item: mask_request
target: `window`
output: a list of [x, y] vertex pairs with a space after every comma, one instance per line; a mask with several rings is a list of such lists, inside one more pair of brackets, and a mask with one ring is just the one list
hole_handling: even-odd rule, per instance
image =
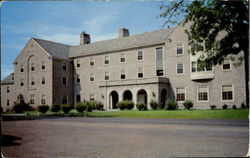
[[203, 85], [199, 85], [201, 86], [198, 86], [198, 101], [208, 101], [208, 86], [204, 85], [206, 86]]
[[233, 100], [233, 89], [232, 85], [223, 85], [222, 88], [222, 100]]
[[82, 95], [78, 94], [76, 96], [76, 103], [82, 102], [81, 101], [81, 96]]
[[177, 74], [183, 74], [184, 73], [183, 68], [183, 63], [179, 63], [181, 64], [177, 64]]
[[95, 62], [94, 58], [90, 58], [90, 66], [94, 66], [95, 64]]
[[77, 60], [76, 63], [76, 67], [79, 68], [80, 68], [80, 60]]
[[67, 77], [62, 77], [62, 82], [63, 86], [67, 86]]
[[24, 81], [25, 80], [21, 79], [20, 84], [20, 86], [24, 86]]
[[22, 64], [20, 67], [20, 72], [24, 72], [24, 68]]
[[105, 80], [109, 80], [109, 72], [105, 72]]
[[42, 66], [41, 69], [44, 70], [45, 70], [46, 66], [45, 68], [45, 62], [42, 62]]
[[80, 83], [80, 75], [76, 75], [76, 83]]
[[90, 101], [94, 101], [95, 100], [94, 95], [92, 92], [90, 95]]
[[185, 88], [176, 88], [176, 101], [178, 102], [185, 101]]
[[42, 105], [46, 104], [46, 100], [45, 95], [42, 95], [41, 98], [41, 103]]
[[125, 54], [126, 53], [122, 53], [120, 56], [120, 62], [122, 62], [122, 63], [126, 61], [125, 57], [126, 59]]
[[121, 70], [121, 79], [125, 79], [126, 78], [125, 74], [125, 70], [123, 70], [125, 69]]
[[62, 62], [62, 69], [63, 71], [67, 71], [68, 69], [68, 63], [66, 62]]
[[46, 77], [42, 76], [42, 85], [46, 84], [45, 83], [45, 78]]
[[35, 64], [33, 63], [31, 63], [31, 71], [35, 71]]
[[91, 73], [90, 76], [90, 81], [93, 82], [94, 80], [94, 73]]
[[176, 54], [178, 55], [182, 55], [183, 53], [183, 44], [177, 44], [177, 49]]
[[138, 78], [143, 78], [143, 68], [141, 67], [139, 67], [137, 71], [138, 71]]
[[163, 52], [162, 48], [156, 48], [156, 76], [163, 76]]
[[[200, 60], [196, 61], [198, 62], [194, 61], [192, 63], [192, 72], [196, 72], [197, 70], [197, 72], [204, 71], [212, 71], [212, 63], [208, 63], [204, 61]], [[195, 71], [193, 71], [194, 68]]]
[[231, 68], [231, 61], [229, 60], [224, 60], [223, 63], [223, 70], [230, 70]]
[[11, 92], [10, 91], [8, 86], [7, 89], [7, 93]]
[[138, 54], [138, 59], [137, 57], [138, 61], [142, 61], [143, 59], [143, 51], [139, 51], [137, 52]]
[[35, 96], [33, 93], [31, 96], [30, 94], [30, 104], [34, 104], [34, 100]]
[[7, 101], [7, 106], [11, 105], [10, 104], [9, 102], [10, 102], [8, 98]]
[[31, 81], [31, 85], [34, 86], [35, 84], [34, 78], [32, 76]]
[[67, 104], [68, 102], [68, 96], [66, 95], [64, 95], [62, 99], [62, 104]]
[[192, 68], [192, 72], [196, 72], [197, 65], [195, 61], [194, 60], [191, 64]]
[[14, 81], [14, 74], [11, 74], [11, 80]]
[[109, 64], [109, 60], [110, 60], [109, 56], [105, 56], [104, 64], [106, 65]]

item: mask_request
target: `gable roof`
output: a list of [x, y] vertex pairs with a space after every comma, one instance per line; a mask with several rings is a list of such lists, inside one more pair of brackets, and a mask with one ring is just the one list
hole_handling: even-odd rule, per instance
[[14, 82], [11, 78], [11, 76], [15, 73], [12, 73], [9, 75], [1, 81], [1, 84], [13, 84]]
[[34, 40], [48, 53], [53, 57], [65, 59], [68, 59], [69, 55], [69, 49], [70, 45], [69, 45], [58, 43], [51, 41], [35, 38], [31, 38]]
[[85, 56], [86, 55], [96, 54], [106, 52], [111, 52], [116, 51], [129, 49], [139, 47], [155, 44], [157, 44], [166, 41], [167, 37], [173, 32], [175, 28], [170, 28], [172, 29], [165, 29], [151, 32], [130, 36], [114, 39], [96, 42], [88, 44], [75, 46], [70, 47], [69, 52], [69, 57]]

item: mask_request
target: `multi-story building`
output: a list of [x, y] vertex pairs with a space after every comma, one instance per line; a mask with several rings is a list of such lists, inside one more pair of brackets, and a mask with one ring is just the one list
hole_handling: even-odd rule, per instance
[[162, 107], [168, 98], [172, 98], [176, 100], [180, 108], [184, 108], [182, 104], [185, 100], [193, 100], [195, 109], [208, 109], [210, 105], [216, 105], [219, 109], [223, 104], [240, 106], [246, 99], [245, 71], [244, 64], [236, 68], [232, 64], [230, 58], [224, 60], [222, 65], [203, 67], [201, 62], [197, 60], [200, 54], [199, 52], [194, 56], [187, 52], [190, 48], [185, 30], [189, 25], [181, 26], [174, 28], [161, 30], [130, 36], [128, 30], [123, 28], [119, 30], [119, 38], [91, 43], [89, 35], [83, 32], [80, 35], [80, 45], [75, 46], [71, 46], [34, 38], [31, 38], [14, 62], [15, 68], [14, 72], [2, 81], [1, 93], [2, 95], [1, 104], [5, 110], [11, 108], [15, 101], [23, 100], [31, 105], [36, 106], [42, 104], [63, 103], [67, 103], [75, 105], [80, 101], [94, 100], [101, 101], [104, 105], [104, 109], [116, 109], [116, 102], [123, 100], [132, 100], [136, 103], [141, 102], [148, 105], [151, 100], [157, 101]]

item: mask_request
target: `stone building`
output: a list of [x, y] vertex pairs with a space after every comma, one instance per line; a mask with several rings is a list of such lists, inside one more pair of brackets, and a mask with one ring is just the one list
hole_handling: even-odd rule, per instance
[[186, 28], [180, 25], [175, 28], [161, 30], [130, 36], [128, 30], [124, 28], [119, 30], [119, 38], [91, 43], [91, 36], [83, 31], [80, 35], [80, 45], [72, 46], [57, 43], [50, 41], [33, 38], [31, 38], [14, 62], [15, 68], [14, 72], [2, 81], [1, 90], [2, 97], [1, 102], [3, 109], [7, 110], [11, 108], [15, 101], [23, 100], [33, 106], [37, 106], [41, 104], [64, 103], [75, 105], [80, 101], [94, 100], [101, 101], [104, 105], [104, 109], [116, 109], [116, 102], [123, 100], [132, 100], [136, 103], [141, 102], [147, 104], [150, 109], [149, 102], [152, 100], [157, 101], [162, 107], [168, 98], [174, 98], [178, 104], [179, 108], [183, 108], [183, 102], [186, 100], [193, 100], [195, 109], [209, 109], [211, 105], [217, 105], [218, 108], [225, 104], [238, 106], [246, 100], [245, 71], [244, 64], [236, 68], [232, 64], [231, 58], [225, 59], [222, 65], [201, 67], [201, 63], [197, 61], [200, 54], [193, 56], [188, 53], [189, 46], [186, 33], [184, 32]]

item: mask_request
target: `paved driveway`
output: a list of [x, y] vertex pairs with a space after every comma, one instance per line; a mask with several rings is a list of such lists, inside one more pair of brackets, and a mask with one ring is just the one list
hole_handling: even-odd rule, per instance
[[248, 131], [248, 120], [192, 120], [170, 119], [139, 119], [117, 118], [89, 118], [75, 117], [73, 118], [68, 117], [64, 118], [27, 120], [11, 121], [2, 121], [3, 145], [2, 152], [4, 156], [13, 157], [73, 157], [96, 158], [155, 158], [189, 156], [243, 156], [247, 155], [249, 138]]

